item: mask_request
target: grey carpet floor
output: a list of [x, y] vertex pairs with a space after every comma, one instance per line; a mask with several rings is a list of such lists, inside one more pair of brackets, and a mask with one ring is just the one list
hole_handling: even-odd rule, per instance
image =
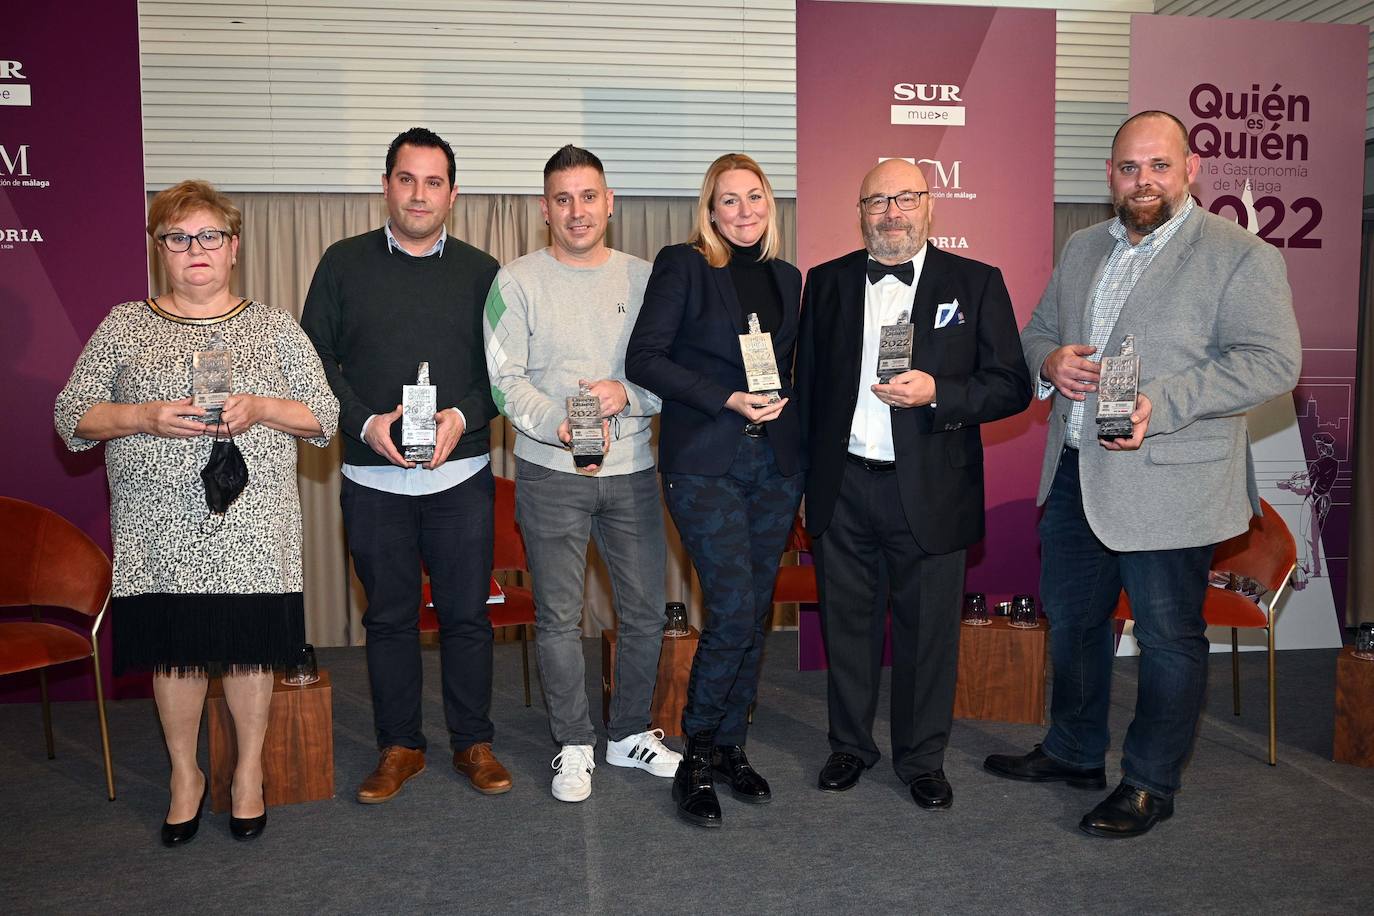
[[[1208, 707], [1174, 818], [1139, 840], [1103, 842], [1079, 834], [1075, 823], [1104, 793], [1006, 782], [980, 770], [987, 753], [1023, 751], [1040, 739], [1040, 727], [956, 721], [945, 767], [957, 797], [951, 812], [919, 811], [885, 760], [848, 793], [830, 796], [814, 789], [815, 775], [826, 755], [825, 674], [795, 672], [795, 633], [772, 634], [749, 755], [773, 786], [774, 803], [753, 807], [723, 798], [725, 828], [709, 832], [675, 820], [666, 779], [600, 764], [589, 801], [564, 805], [549, 795], [551, 744], [541, 703], [523, 707], [518, 645], [497, 645], [494, 708], [498, 754], [514, 774], [515, 790], [501, 797], [476, 794], [448, 765], [434, 649], [425, 652], [429, 768], [388, 805], [359, 806], [351, 792], [376, 761], [362, 649], [320, 650], [334, 683], [336, 798], [272, 809], [266, 835], [250, 844], [233, 842], [224, 816], [207, 814], [194, 843], [171, 851], [158, 845], [157, 828], [166, 811], [167, 765], [151, 700], [121, 701], [109, 707], [119, 800], [105, 801], [93, 708], [81, 702], [56, 706], [57, 760], [46, 760], [36, 705], [0, 705], [0, 913], [112, 913], [180, 911], [211, 913], [771, 913], [1374, 913], [1369, 874], [1374, 855], [1374, 771], [1331, 763], [1334, 652], [1282, 652], [1279, 766], [1265, 765], [1263, 654], [1243, 655], [1244, 715], [1231, 715], [1229, 659], [1213, 655]], [[1112, 725], [1118, 745], [1135, 695], [1135, 662], [1117, 661]], [[588, 690], [599, 708], [599, 643], [587, 640]], [[885, 695], [878, 712], [878, 744], [888, 751]]]

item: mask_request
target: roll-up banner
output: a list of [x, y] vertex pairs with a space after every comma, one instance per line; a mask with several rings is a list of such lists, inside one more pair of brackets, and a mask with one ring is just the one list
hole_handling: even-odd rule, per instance
[[[1246, 228], [1283, 252], [1303, 345], [1303, 371], [1296, 391], [1251, 413], [1250, 426], [1260, 492], [1282, 514], [1297, 542], [1298, 564], [1288, 598], [1281, 603], [1276, 634], [1278, 648], [1339, 647], [1349, 552], [1354, 404], [1357, 358], [1360, 244], [1369, 35], [1366, 26], [1145, 15], [1132, 17], [1130, 111], [1161, 109], [1182, 119], [1202, 166], [1192, 192], [1201, 206]], [[1264, 644], [1263, 631], [1240, 631], [1256, 649]], [[1214, 647], [1230, 634], [1211, 633]]]
[[[797, 11], [798, 266], [803, 270], [862, 247], [857, 202], [863, 175], [884, 158], [907, 158], [924, 168], [934, 206], [931, 239], [936, 246], [1001, 268], [1021, 326], [1027, 321], [1047, 282], [1052, 268], [1055, 51], [1055, 12], [1047, 10], [798, 1]], [[1039, 589], [1035, 497], [1045, 433], [1045, 402], [1016, 417], [984, 426], [987, 538], [969, 553], [968, 586], [996, 600]], [[804, 669], [825, 666], [817, 614], [804, 608], [800, 618], [799, 665]]]

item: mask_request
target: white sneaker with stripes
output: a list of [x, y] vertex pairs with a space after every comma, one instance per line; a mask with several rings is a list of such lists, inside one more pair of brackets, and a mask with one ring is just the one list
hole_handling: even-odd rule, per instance
[[664, 733], [660, 728], [632, 735], [618, 741], [607, 742], [606, 762], [611, 765], [642, 769], [656, 776], [669, 778], [673, 777], [682, 758], [680, 754], [668, 748], [662, 741]]
[[579, 802], [585, 800], [591, 793], [592, 772], [595, 768], [593, 747], [588, 745], [565, 745], [552, 762], [552, 766], [557, 772], [552, 781], [552, 794], [556, 799], [566, 802]]

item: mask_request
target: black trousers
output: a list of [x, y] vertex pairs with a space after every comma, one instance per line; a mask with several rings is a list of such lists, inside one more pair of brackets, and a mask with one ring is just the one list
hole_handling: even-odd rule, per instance
[[965, 550], [935, 556], [924, 552], [913, 538], [903, 512], [896, 470], [875, 471], [848, 461], [831, 523], [815, 542], [822, 629], [828, 656], [829, 742], [832, 750], [853, 754], [872, 767], [881, 757], [872, 735], [880, 681], [886, 612], [890, 602], [892, 617], [891, 731], [894, 769], [904, 783], [942, 766], [952, 720], [958, 654], [961, 598], [964, 584]]
[[421, 718], [422, 674], [418, 624], [421, 595], [421, 559], [429, 571], [434, 608], [439, 622], [443, 704], [452, 750], [462, 750], [475, 743], [492, 741], [494, 730], [490, 718], [492, 667], [492, 630], [486, 607], [493, 560], [494, 483], [489, 465], [460, 485], [429, 496], [410, 496], [387, 493], [342, 479], [341, 501], [350, 553], [369, 602], [363, 620], [367, 635], [366, 650], [378, 748], [394, 745], [422, 749], [426, 747]]

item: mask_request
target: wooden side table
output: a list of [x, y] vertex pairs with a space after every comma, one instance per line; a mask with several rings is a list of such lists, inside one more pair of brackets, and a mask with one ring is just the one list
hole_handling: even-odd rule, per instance
[[1335, 701], [1335, 721], [1333, 745], [1333, 760], [1362, 767], [1374, 767], [1374, 661], [1354, 657], [1354, 648], [1347, 646], [1341, 649], [1337, 662]]
[[1007, 617], [994, 617], [989, 625], [979, 627], [960, 625], [961, 632], [954, 713], [955, 718], [975, 719], [1034, 724], [1045, 724], [1045, 682], [1048, 624], [1042, 617], [1037, 629], [1012, 628]]
[[[280, 673], [274, 672], [274, 685], [263, 752], [265, 803], [270, 806], [333, 798], [334, 792], [332, 709], [332, 687], [329, 673], [321, 669], [317, 683], [301, 687], [282, 685]], [[237, 757], [236, 735], [219, 678], [210, 681], [207, 699], [209, 731], [211, 810], [219, 814], [230, 810], [231, 784]]]
[[[690, 626], [688, 635], [680, 637], [664, 637], [659, 660], [658, 675], [650, 711], [651, 719], [650, 728], [662, 729], [666, 737], [682, 735], [681, 721], [687, 698], [687, 688], [692, 664], [700, 637], [699, 630]], [[611, 698], [614, 691], [615, 656], [617, 635], [616, 630], [602, 630], [603, 721], [609, 723]]]

